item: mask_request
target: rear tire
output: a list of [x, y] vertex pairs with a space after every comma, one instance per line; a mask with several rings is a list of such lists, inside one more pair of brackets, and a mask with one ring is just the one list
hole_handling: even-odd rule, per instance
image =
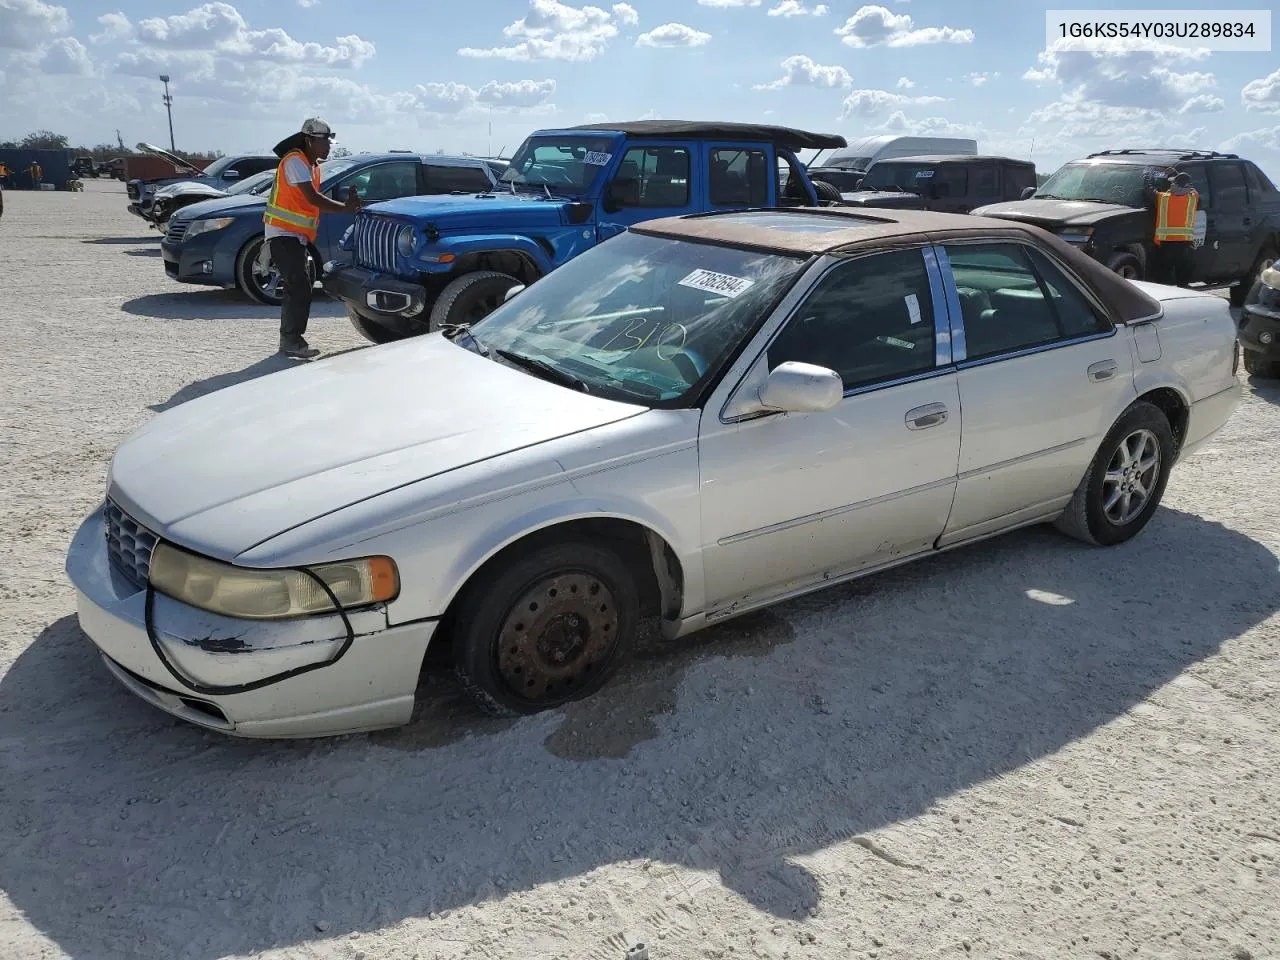
[[[1054, 525], [1064, 534], [1096, 546], [1114, 546], [1131, 539], [1144, 529], [1159, 505], [1176, 455], [1175, 440], [1167, 417], [1158, 407], [1145, 401], [1138, 401], [1127, 409], [1105, 437], [1066, 510]], [[1143, 499], [1137, 502], [1140, 491]]]
[[1265, 379], [1280, 379], [1280, 362], [1272, 360], [1263, 359], [1260, 355], [1251, 351], [1242, 349], [1243, 359], [1243, 365], [1246, 372], [1254, 376]]
[[384, 344], [402, 339], [402, 337], [379, 323], [370, 320], [360, 315], [349, 303], [346, 307], [347, 315], [355, 330], [367, 340], [374, 344]]
[[816, 179], [812, 181], [819, 202], [829, 201], [835, 203], [840, 203], [843, 199], [840, 190], [834, 185], [826, 181], [820, 179]]
[[615, 552], [586, 540], [546, 545], [510, 556], [465, 589], [457, 609], [453, 642], [456, 671], [476, 705], [492, 716], [509, 717], [550, 710], [598, 691], [628, 657], [634, 645], [640, 609], [639, 591], [627, 565]]
[[475, 323], [502, 304], [504, 296], [512, 287], [520, 285], [521, 281], [507, 274], [494, 271], [477, 271], [459, 276], [444, 287], [435, 301], [430, 312], [428, 332], [434, 332], [447, 324]]

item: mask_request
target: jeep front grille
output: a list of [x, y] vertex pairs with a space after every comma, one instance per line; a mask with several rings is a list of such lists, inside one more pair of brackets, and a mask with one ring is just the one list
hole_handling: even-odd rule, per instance
[[109, 559], [118, 570], [132, 583], [140, 589], [145, 589], [148, 583], [151, 558], [158, 539], [155, 535], [125, 513], [109, 499], [105, 505], [106, 537]]
[[390, 274], [396, 274], [396, 237], [403, 224], [395, 220], [371, 215], [357, 215], [353, 237], [355, 257], [357, 264], [368, 269]]

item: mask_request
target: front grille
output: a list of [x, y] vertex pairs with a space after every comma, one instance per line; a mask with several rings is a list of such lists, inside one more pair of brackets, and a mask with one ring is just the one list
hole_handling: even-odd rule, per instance
[[396, 237], [403, 224], [391, 219], [369, 215], [357, 215], [353, 237], [355, 259], [359, 266], [385, 273], [396, 274]]
[[181, 243], [189, 226], [189, 220], [184, 219], [180, 220], [170, 218], [166, 235], [166, 239], [173, 243]]
[[116, 505], [108, 499], [105, 509], [107, 547], [110, 560], [130, 582], [141, 589], [147, 587], [151, 558], [158, 538], [126, 514]]
[[126, 186], [128, 198], [136, 201], [139, 197], [139, 183], [135, 181], [129, 181]]

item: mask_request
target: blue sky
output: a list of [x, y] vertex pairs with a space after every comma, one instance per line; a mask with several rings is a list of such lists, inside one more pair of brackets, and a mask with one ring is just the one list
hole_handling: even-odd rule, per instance
[[1269, 52], [1046, 51], [1044, 6], [1028, 2], [812, 2], [808, 0], [635, 0], [582, 5], [551, 0], [492, 0], [467, 5], [430, 0], [251, 0], [197, 4], [187, 0], [0, 0], [0, 140], [48, 127], [86, 144], [123, 139], [168, 144], [159, 73], [170, 73], [178, 147], [232, 151], [268, 147], [312, 115], [322, 115], [337, 129], [341, 144], [357, 151], [396, 148], [481, 153], [513, 148], [535, 127], [648, 117], [773, 122], [854, 136], [890, 132], [977, 137], [981, 151], [1032, 158], [1044, 173], [1089, 150], [1136, 145], [1172, 145], [1235, 150], [1251, 157], [1280, 182], [1280, 46]]

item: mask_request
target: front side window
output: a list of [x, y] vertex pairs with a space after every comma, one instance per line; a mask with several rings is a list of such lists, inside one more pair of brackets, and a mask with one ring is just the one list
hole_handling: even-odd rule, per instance
[[515, 186], [517, 190], [525, 188], [541, 193], [548, 190], [576, 195], [585, 194], [593, 187], [603, 169], [612, 162], [615, 137], [577, 136], [558, 137], [531, 137], [522, 144], [501, 177], [502, 183]]
[[927, 272], [920, 250], [906, 250], [861, 257], [833, 268], [814, 289], [767, 351], [770, 370], [789, 360], [831, 368], [841, 375], [846, 391], [926, 372], [935, 367], [935, 335], [933, 309]]
[[673, 208], [686, 206], [690, 199], [690, 156], [685, 148], [648, 146], [631, 148], [624, 155], [610, 187], [610, 196], [621, 208]]
[[1108, 330], [1110, 325], [1046, 258], [1016, 243], [945, 245], [958, 292], [965, 331], [967, 360], [985, 359]]
[[398, 161], [372, 165], [353, 175], [341, 188], [340, 193], [344, 199], [348, 189], [354, 186], [360, 199], [371, 203], [414, 195], [418, 193], [417, 175], [420, 163], [416, 161]]
[[740, 205], [756, 207], [768, 205], [768, 182], [770, 178], [767, 154], [763, 150], [743, 148], [719, 148], [711, 151], [709, 161], [709, 186], [710, 204], [717, 206]]
[[471, 326], [479, 349], [500, 360], [502, 351], [549, 367], [557, 379], [579, 381], [589, 393], [634, 403], [672, 407], [684, 405], [692, 391], [715, 373], [752, 333], [805, 266], [802, 258], [626, 232], [610, 238], [550, 273]]

